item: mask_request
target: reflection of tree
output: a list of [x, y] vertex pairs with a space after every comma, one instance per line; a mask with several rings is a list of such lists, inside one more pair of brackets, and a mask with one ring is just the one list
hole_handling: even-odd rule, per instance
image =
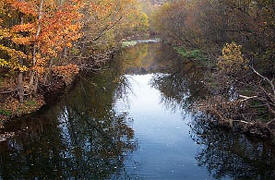
[[203, 71], [197, 67], [191, 62], [182, 62], [180, 67], [179, 65], [175, 66], [169, 74], [156, 74], [151, 82], [152, 86], [160, 91], [162, 95], [162, 102], [166, 105], [171, 108], [175, 108], [179, 106], [180, 108], [184, 108], [189, 107], [193, 103], [200, 98], [204, 98], [206, 96], [207, 92], [202, 82], [203, 76]]
[[134, 47], [126, 49], [121, 52], [121, 56], [118, 56], [124, 70], [127, 74], [143, 74], [165, 72], [174, 67], [175, 67], [178, 62], [177, 60], [181, 58], [175, 53], [174, 49], [168, 46], [166, 46], [162, 44], [141, 44]]
[[[194, 121], [191, 126], [192, 130], [191, 136], [194, 140], [203, 147], [201, 151], [196, 158], [200, 166], [206, 166], [211, 174], [217, 179], [228, 176], [234, 179], [256, 179], [267, 180], [274, 179], [275, 175], [275, 161], [274, 157], [275, 153], [273, 148], [263, 142], [253, 142], [248, 139], [243, 135], [236, 133], [229, 132], [201, 119], [201, 117]], [[203, 119], [208, 119], [204, 117]]]
[[148, 44], [144, 44], [146, 45], [140, 45], [122, 50], [121, 54], [119, 57], [119, 61], [121, 61], [123, 66], [124, 71], [134, 70], [137, 71], [142, 71], [140, 70], [144, 69], [144, 61], [148, 55]]
[[109, 70], [94, 77], [88, 77], [80, 81], [76, 87], [69, 93], [64, 95], [61, 101], [56, 105], [45, 111], [44, 115], [34, 117], [30, 120], [22, 121], [22, 127], [28, 127], [24, 136], [20, 136], [0, 144], [0, 178], [7, 179], [34, 179], [35, 177], [49, 179], [64, 179], [74, 177], [80, 179], [108, 179], [117, 176], [122, 173], [127, 177], [127, 173], [124, 168], [124, 161], [128, 153], [135, 150], [136, 146], [134, 139], [134, 131], [129, 125], [130, 122], [127, 113], [116, 113], [113, 108], [114, 102], [123, 95], [128, 86], [125, 78], [121, 77], [121, 72], [118, 70]]

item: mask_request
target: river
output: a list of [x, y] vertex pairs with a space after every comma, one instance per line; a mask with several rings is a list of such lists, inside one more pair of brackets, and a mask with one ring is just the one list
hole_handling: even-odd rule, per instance
[[238, 179], [265, 179], [270, 180], [274, 178], [275, 172], [275, 158], [274, 148], [267, 143], [260, 140], [255, 140], [219, 127], [207, 120], [207, 116], [192, 109], [192, 104], [198, 100], [207, 97], [208, 91], [205, 87], [202, 80], [207, 74], [201, 67], [197, 67], [194, 63], [181, 59], [172, 48], [159, 43], [153, 44], [142, 44], [122, 50], [111, 63], [107, 64], [102, 72], [81, 76], [72, 88], [66, 91], [64, 95], [38, 112], [19, 121], [6, 124], [5, 132], [15, 132], [15, 136], [0, 143], [0, 179], [130, 179], [183, 180]]

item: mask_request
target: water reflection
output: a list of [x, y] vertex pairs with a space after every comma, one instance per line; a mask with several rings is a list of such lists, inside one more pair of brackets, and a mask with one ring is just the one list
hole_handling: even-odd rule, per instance
[[194, 63], [190, 62], [182, 62], [174, 67], [169, 73], [164, 75], [162, 74], [156, 74], [151, 82], [152, 86], [157, 89], [162, 93], [161, 95], [162, 101], [168, 108], [173, 109], [178, 108], [186, 110], [196, 101], [199, 99], [203, 99], [207, 96], [208, 92], [204, 85], [202, 81], [204, 74], [202, 68], [196, 67]]
[[4, 142], [0, 143], [0, 179], [73, 179], [212, 179], [273, 179], [275, 163], [273, 148], [260, 141], [254, 142], [244, 136], [235, 134], [208, 123], [207, 118], [203, 114], [191, 112], [191, 104], [208, 95], [208, 90], [204, 87], [202, 79], [205, 75], [203, 70], [190, 61], [183, 61], [171, 48], [158, 44], [144, 44], [132, 48], [124, 49], [113, 62], [106, 66], [106, 71], [96, 74], [82, 76], [71, 90], [66, 93], [57, 103], [45, 108], [37, 114], [15, 123], [6, 124], [4, 131], [9, 132], [16, 132], [17, 136]]
[[80, 179], [105, 179], [114, 178], [122, 174], [127, 177], [123, 163], [128, 153], [134, 151], [137, 146], [134, 136], [134, 132], [131, 126], [132, 119], [128, 117], [128, 113], [118, 113], [113, 110], [113, 105], [117, 99], [121, 97], [127, 86], [124, 78], [119, 78], [119, 72], [115, 71], [108, 71], [91, 78], [87, 77], [78, 84], [72, 91], [64, 96], [60, 102], [31, 119], [21, 120], [20, 124], [8, 124], [6, 130], [25, 129], [21, 135], [0, 144], [0, 177], [7, 179], [31, 179], [35, 178], [52, 179], [58, 178], [63, 179], [74, 177]]
[[129, 48], [124, 50], [121, 52], [121, 56], [119, 56], [119, 62], [120, 60], [122, 66], [121, 67], [125, 73], [126, 74], [137, 75], [157, 73], [168, 73], [175, 72], [174, 68], [179, 66], [182, 61], [182, 60], [175, 52], [171, 47], [168, 47], [162, 44], [147, 44], [143, 45], [139, 45], [133, 48]]
[[[126, 114], [116, 115], [112, 112], [103, 119], [94, 119], [85, 114], [82, 115], [68, 108], [54, 121], [51, 119], [36, 120], [37, 126], [42, 125], [43, 129], [38, 128], [24, 134], [24, 136], [20, 136], [1, 144], [0, 156], [1, 160], [0, 170], [1, 177], [5, 179], [32, 179], [37, 177], [49, 179], [74, 177], [82, 179], [95, 178], [108, 178], [118, 171], [119, 174], [119, 169], [123, 167], [123, 163], [126, 153], [134, 150], [136, 145], [133, 140], [133, 131], [125, 123]], [[50, 125], [40, 121], [51, 121]]]
[[200, 166], [207, 167], [210, 173], [214, 178], [219, 179], [225, 177], [229, 177], [233, 179], [238, 179], [249, 180], [247, 179], [269, 180], [274, 179], [275, 175], [275, 155], [274, 148], [267, 142], [259, 141], [255, 141], [255, 139], [250, 140], [243, 135], [231, 132], [216, 126], [215, 124], [210, 124], [206, 117], [199, 115], [192, 123], [191, 127], [192, 131], [192, 136], [193, 140], [203, 148], [195, 157], [199, 163]]

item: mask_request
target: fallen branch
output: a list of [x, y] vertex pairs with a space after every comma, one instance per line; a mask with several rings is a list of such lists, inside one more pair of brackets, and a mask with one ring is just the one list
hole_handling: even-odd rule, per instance
[[241, 100], [241, 102], [246, 101], [251, 99], [258, 98], [258, 96], [254, 96], [250, 97], [242, 95], [240, 95], [238, 96], [245, 99]]

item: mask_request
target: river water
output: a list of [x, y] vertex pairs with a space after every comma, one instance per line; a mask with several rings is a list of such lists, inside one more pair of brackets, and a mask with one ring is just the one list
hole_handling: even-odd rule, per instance
[[0, 143], [0, 179], [132, 179], [181, 180], [232, 179], [265, 179], [270, 180], [274, 178], [275, 168], [274, 149], [266, 143], [259, 140], [251, 139], [208, 123], [207, 118], [204, 114], [192, 110], [192, 104], [198, 100], [205, 98], [209, 92], [204, 87], [202, 79], [207, 75], [205, 71], [191, 62], [182, 59], [169, 47], [159, 44], [141, 44], [134, 47], [122, 50], [110, 64], [106, 65], [104, 72], [82, 76], [75, 85], [54, 103], [44, 108], [39, 112], [15, 123], [8, 123], [5, 128], [5, 132], [15, 132], [15, 136]]

